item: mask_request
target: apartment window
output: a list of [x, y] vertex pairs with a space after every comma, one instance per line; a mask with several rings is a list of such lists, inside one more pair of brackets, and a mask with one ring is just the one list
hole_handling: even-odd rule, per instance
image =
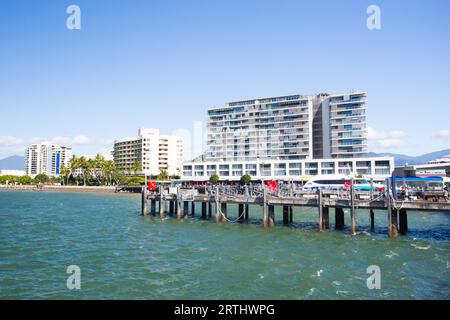
[[189, 177], [193, 176], [192, 175], [192, 166], [188, 166], [190, 165], [186, 166], [183, 166], [183, 175]]
[[243, 165], [241, 164], [233, 164], [232, 167], [232, 176], [242, 176], [243, 174]]
[[289, 166], [289, 175], [292, 176], [296, 176], [301, 175], [301, 171], [302, 165], [301, 163], [290, 163]]
[[219, 176], [223, 176], [228, 177], [230, 174], [229, 169], [229, 165], [219, 165]]
[[271, 164], [260, 164], [260, 175], [263, 176], [271, 176]]
[[217, 170], [217, 166], [215, 165], [207, 165], [207, 176], [211, 176], [215, 174], [216, 174]]
[[251, 176], [256, 176], [257, 174], [257, 165], [255, 164], [246, 164], [245, 167], [245, 174], [247, 174]]
[[196, 176], [204, 176], [204, 166], [202, 165], [195, 165], [194, 174]]
[[286, 164], [284, 163], [277, 163], [275, 164], [274, 165], [274, 175], [277, 176], [286, 176]]

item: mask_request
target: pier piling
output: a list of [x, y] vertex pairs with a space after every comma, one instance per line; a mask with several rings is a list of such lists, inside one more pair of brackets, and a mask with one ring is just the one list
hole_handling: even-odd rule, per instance
[[352, 235], [356, 235], [356, 220], [355, 201], [355, 196], [354, 179], [352, 179], [350, 180], [351, 188], [350, 192], [351, 196], [351, 219], [352, 231]]
[[208, 202], [208, 218], [211, 218], [212, 216], [212, 203], [210, 202]]
[[322, 191], [319, 187], [319, 189], [317, 189], [317, 203], [319, 214], [319, 230], [322, 231], [323, 229], [323, 214], [322, 197]]
[[164, 187], [160, 186], [159, 207], [159, 211], [160, 219], [164, 219], [164, 210], [165, 204], [164, 199], [163, 188]]
[[226, 202], [222, 202], [221, 205], [222, 221], [222, 223], [226, 224], [227, 222], [227, 204]]
[[402, 208], [399, 212], [399, 230], [400, 234], [405, 235], [407, 234], [408, 230], [408, 224], [407, 215], [407, 211], [403, 209]]
[[329, 229], [329, 207], [323, 207], [322, 212], [322, 230], [326, 230]]
[[156, 212], [156, 199], [151, 199], [150, 204], [151, 202], [151, 205], [150, 212], [152, 216], [155, 216]]
[[373, 231], [375, 227], [374, 214], [374, 210], [372, 209], [370, 209], [370, 218], [371, 230]]
[[177, 220], [181, 220], [181, 202], [177, 197], [176, 203], [175, 201], [176, 207]]
[[275, 207], [274, 205], [270, 205], [268, 206], [269, 218], [269, 227], [274, 227], [275, 225]]
[[245, 218], [245, 214], [244, 210], [245, 211], [244, 207], [245, 205], [243, 204], [239, 204], [238, 207], [238, 215], [239, 213], [238, 222], [240, 222], [240, 223], [244, 222]]
[[344, 212], [343, 208], [335, 208], [335, 229], [338, 230], [343, 230], [345, 225]]
[[247, 204], [245, 204], [245, 221], [248, 222], [249, 218], [249, 205]]
[[192, 201], [191, 204], [191, 217], [195, 217], [195, 201]]
[[201, 202], [201, 219], [206, 219], [207, 203], [205, 202]]
[[174, 213], [174, 201], [170, 200], [172, 201], [169, 201], [169, 214], [171, 217]]
[[289, 216], [290, 206], [283, 206], [283, 223], [284, 225], [288, 225], [289, 223]]
[[289, 206], [289, 221], [292, 225], [293, 221], [293, 206]]
[[188, 217], [189, 202], [188, 201], [184, 201], [183, 204], [183, 218], [186, 220]]
[[147, 199], [146, 188], [145, 185], [142, 189], [141, 200], [141, 212], [142, 216], [146, 216], [147, 214]]
[[266, 227], [267, 227], [267, 196], [266, 185], [265, 187], [264, 182], [262, 182], [263, 194], [263, 226]]

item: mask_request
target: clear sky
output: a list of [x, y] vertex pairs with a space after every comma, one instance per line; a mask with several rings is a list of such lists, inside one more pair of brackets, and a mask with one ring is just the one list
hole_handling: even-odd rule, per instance
[[[183, 128], [192, 132], [196, 121], [205, 121], [207, 108], [235, 100], [299, 93], [306, 94], [323, 92], [340, 93], [355, 89], [368, 91], [368, 120], [371, 151], [385, 151], [417, 155], [450, 147], [450, 106], [447, 99], [450, 89], [450, 1], [315, 0], [311, 1], [289, 0], [186, 0], [182, 1], [56, 0], [1, 0], [0, 5], [0, 158], [16, 154], [22, 155], [28, 143], [47, 140], [72, 146], [76, 154], [90, 154], [110, 151], [114, 139], [136, 135], [139, 127], [155, 127], [168, 134]], [[66, 7], [76, 3], [81, 9], [81, 30], [67, 30], [66, 25]], [[366, 8], [373, 3], [381, 8], [381, 30], [368, 30]]]

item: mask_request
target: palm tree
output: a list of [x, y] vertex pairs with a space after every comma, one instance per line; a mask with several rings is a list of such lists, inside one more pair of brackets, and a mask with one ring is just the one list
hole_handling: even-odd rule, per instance
[[166, 170], [162, 168], [160, 168], [160, 172], [158, 176], [157, 175], [157, 180], [164, 181], [169, 179], [169, 176]]
[[72, 159], [71, 157], [69, 168], [70, 168], [70, 174], [76, 181], [78, 186], [77, 171], [77, 170], [81, 168], [80, 163], [80, 158], [79, 158], [74, 155], [73, 155]]
[[63, 179], [62, 179], [64, 184], [64, 179], [66, 179], [66, 180], [65, 184], [68, 185], [68, 181], [70, 173], [70, 169], [64, 165], [61, 165], [60, 172], [61, 175]]
[[134, 174], [135, 175], [140, 172], [142, 171], [142, 165], [140, 161], [136, 161], [133, 163], [132, 170]]

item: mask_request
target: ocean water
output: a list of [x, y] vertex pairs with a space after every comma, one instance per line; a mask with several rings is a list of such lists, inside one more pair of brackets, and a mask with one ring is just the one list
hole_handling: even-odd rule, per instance
[[[294, 213], [294, 227], [281, 226], [281, 208], [276, 208], [277, 228], [265, 229], [260, 225], [261, 207], [251, 206], [249, 224], [216, 224], [212, 221], [202, 221], [198, 217], [184, 221], [140, 216], [140, 195], [18, 192], [0, 192], [0, 299], [332, 299], [450, 299], [450, 213], [409, 212], [408, 216], [410, 233], [395, 239], [388, 239], [386, 224], [387, 216], [385, 212], [375, 211], [376, 230], [369, 231], [369, 213], [363, 209], [357, 212], [358, 234], [352, 237], [348, 228], [349, 212], [345, 216], [347, 227], [344, 231], [318, 231], [317, 210], [310, 208], [295, 208]], [[81, 271], [81, 289], [69, 290], [66, 285], [69, 265], [78, 265]], [[365, 281], [368, 277], [367, 268], [372, 265], [379, 266], [381, 273], [381, 288], [369, 290]], [[229, 206], [228, 213], [231, 218], [237, 217], [237, 207]], [[334, 215], [330, 209], [330, 222], [333, 229]]]

